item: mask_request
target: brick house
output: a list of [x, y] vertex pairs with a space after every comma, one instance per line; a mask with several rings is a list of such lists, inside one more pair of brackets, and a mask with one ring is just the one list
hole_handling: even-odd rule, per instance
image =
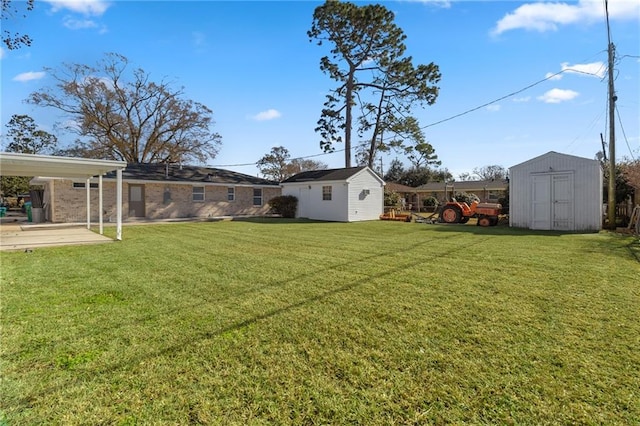
[[509, 186], [509, 181], [506, 179], [491, 179], [493, 180], [463, 181], [458, 181], [445, 183], [437, 182], [431, 182], [415, 188], [415, 191], [420, 194], [420, 198], [435, 197], [440, 203], [450, 201], [450, 199], [456, 192], [474, 193], [483, 202], [497, 203], [500, 198], [506, 196]]
[[444, 203], [451, 200], [455, 193], [464, 192], [475, 195], [483, 202], [497, 203], [503, 197], [508, 193], [509, 182], [505, 179], [495, 179], [493, 180], [467, 181], [451, 182], [446, 183], [438, 182], [432, 182], [419, 186], [415, 188], [392, 182], [386, 184], [386, 190], [390, 192], [394, 192], [405, 199], [406, 209], [423, 211], [423, 200], [430, 197], [436, 198], [440, 204]]
[[[123, 220], [184, 218], [191, 217], [211, 217], [245, 215], [249, 216], [265, 215], [270, 209], [268, 201], [274, 197], [281, 195], [280, 183], [223, 169], [179, 165], [153, 164], [128, 164], [122, 173], [123, 191]], [[45, 220], [55, 223], [66, 222], [86, 222], [87, 180], [39, 177], [34, 179], [32, 183], [44, 186]], [[114, 171], [103, 176], [103, 221], [115, 221], [116, 213], [116, 177]], [[94, 178], [90, 182], [90, 195], [91, 221], [97, 220], [99, 216], [98, 206], [99, 202], [98, 180]]]

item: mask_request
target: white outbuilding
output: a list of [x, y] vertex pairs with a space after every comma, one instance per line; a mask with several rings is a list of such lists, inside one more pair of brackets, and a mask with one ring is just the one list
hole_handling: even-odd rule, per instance
[[511, 167], [510, 171], [509, 198], [509, 218], [510, 226], [514, 227], [543, 230], [594, 232], [599, 231], [602, 226], [603, 192], [603, 175], [600, 163], [596, 160], [558, 153], [552, 151]]
[[328, 221], [349, 222], [371, 220], [378, 220], [383, 211], [384, 197], [384, 181], [367, 166], [347, 168], [307, 171], [295, 175], [281, 182], [282, 195], [292, 195], [298, 199], [298, 204], [296, 217]]

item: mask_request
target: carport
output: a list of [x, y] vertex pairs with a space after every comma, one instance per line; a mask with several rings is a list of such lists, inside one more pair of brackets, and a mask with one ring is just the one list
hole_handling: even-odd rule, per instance
[[[92, 178], [98, 177], [99, 202], [98, 211], [102, 211], [103, 196], [102, 175], [115, 170], [117, 182], [116, 188], [116, 240], [122, 240], [122, 172], [126, 167], [126, 162], [109, 160], [99, 160], [79, 158], [0, 152], [0, 175], [7, 176], [33, 176], [59, 178], [79, 178], [86, 179], [87, 230], [91, 228], [90, 209], [90, 185]], [[103, 235], [103, 221], [102, 214], [99, 214], [99, 233]]]

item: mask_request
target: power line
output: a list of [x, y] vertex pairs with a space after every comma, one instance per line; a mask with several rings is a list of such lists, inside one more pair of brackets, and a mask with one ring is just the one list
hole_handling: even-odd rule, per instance
[[594, 118], [581, 134], [575, 137], [565, 148], [565, 149], [569, 149], [570, 148], [579, 140], [585, 136], [585, 134], [589, 133], [600, 119], [604, 116], [606, 115], [607, 110], [606, 106], [605, 108], [603, 108], [601, 112], [597, 114]]
[[635, 158], [632, 151], [624, 129], [619, 111], [616, 103], [615, 108], [618, 118], [619, 124], [628, 149], [632, 159], [635, 160]]
[[[441, 120], [419, 127], [423, 129], [429, 128], [468, 114], [521, 93], [542, 83], [552, 79], [559, 75], [567, 72], [572, 73], [576, 73], [599, 77], [597, 73], [592, 73], [581, 70], [570, 68], [565, 68], [558, 72], [550, 75], [541, 80], [537, 81], [509, 94], [500, 97], [494, 100], [475, 107]], [[346, 148], [335, 149], [330, 152], [321, 153], [293, 158], [292, 160], [301, 160], [344, 152]], [[257, 165], [258, 161], [250, 163], [231, 164], [221, 165], [214, 165], [210, 167], [241, 167]], [[368, 145], [368, 142], [353, 146], [352, 149]]]
[[543, 79], [529, 85], [521, 89], [503, 96], [492, 101], [488, 102], [476, 107], [470, 109], [463, 112], [435, 122], [422, 127], [420, 128], [425, 129], [454, 119], [468, 114], [508, 98], [514, 96], [540, 84], [544, 82], [554, 78], [559, 75], [566, 72], [572, 72], [595, 76], [599, 76], [598, 74], [586, 72], [581, 70], [569, 68], [566, 68], [556, 73], [551, 75], [550, 75]]

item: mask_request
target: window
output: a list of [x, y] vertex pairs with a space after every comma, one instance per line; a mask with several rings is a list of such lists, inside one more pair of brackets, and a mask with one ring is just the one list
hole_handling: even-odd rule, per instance
[[253, 191], [253, 205], [256, 206], [261, 206], [262, 204], [262, 189], [260, 188], [254, 188]]
[[331, 200], [332, 198], [332, 186], [323, 186], [322, 189], [322, 199], [325, 200]]
[[[85, 182], [73, 182], [73, 188], [80, 188], [84, 189], [86, 186]], [[98, 183], [90, 183], [90, 189], [97, 189], [98, 187]]]
[[230, 201], [230, 202], [235, 200], [235, 188], [233, 187], [229, 187], [227, 190], [227, 200]]
[[194, 186], [192, 190], [192, 201], [195, 202], [203, 202], [205, 199], [205, 188], [202, 186]]

